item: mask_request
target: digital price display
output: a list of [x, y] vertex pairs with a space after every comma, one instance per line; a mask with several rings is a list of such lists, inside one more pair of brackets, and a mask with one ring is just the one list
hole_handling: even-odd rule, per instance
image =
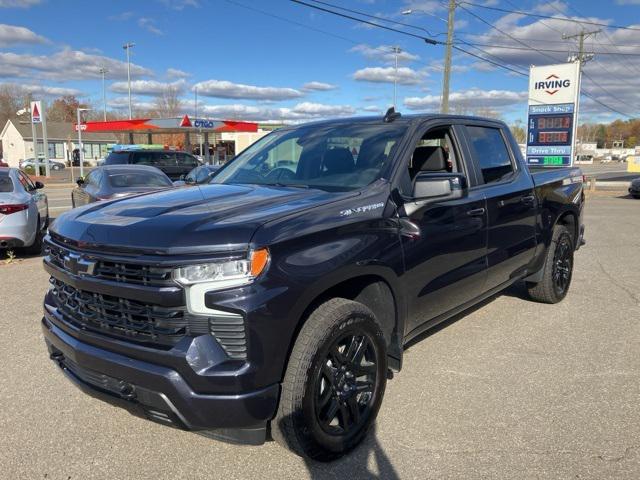
[[536, 119], [538, 124], [537, 126], [539, 130], [548, 129], [571, 129], [571, 116], [540, 116]]
[[565, 132], [559, 132], [556, 131], [552, 132], [538, 132], [538, 143], [543, 144], [550, 144], [567, 143], [569, 136], [568, 132], [564, 131]]

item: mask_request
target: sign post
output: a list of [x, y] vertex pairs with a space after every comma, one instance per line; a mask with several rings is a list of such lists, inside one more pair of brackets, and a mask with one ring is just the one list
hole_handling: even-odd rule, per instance
[[39, 175], [40, 173], [40, 168], [38, 160], [37, 147], [37, 133], [35, 124], [40, 122], [40, 109], [39, 102], [32, 101], [30, 105], [30, 115], [31, 121], [32, 135], [34, 158], [34, 174]]
[[580, 89], [580, 80], [581, 64], [579, 60], [573, 63], [551, 65], [538, 67], [532, 66], [530, 70], [529, 97], [526, 159], [529, 166], [550, 167], [561, 167], [572, 166], [574, 162], [578, 117], [578, 108]]
[[42, 121], [43, 141], [43, 149], [45, 165], [45, 173], [46, 177], [50, 177], [50, 165], [49, 158], [48, 143], [46, 122], [46, 118], [45, 105], [42, 101], [41, 117]]

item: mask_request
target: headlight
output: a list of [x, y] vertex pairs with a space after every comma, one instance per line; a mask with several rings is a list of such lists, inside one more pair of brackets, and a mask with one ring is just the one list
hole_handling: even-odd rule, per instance
[[270, 258], [269, 251], [265, 248], [252, 251], [247, 259], [230, 260], [193, 265], [178, 268], [173, 271], [173, 279], [186, 288], [187, 305], [189, 312], [196, 314], [206, 314], [211, 312], [204, 304], [204, 293], [211, 291], [240, 286], [250, 283], [264, 271], [268, 265]]
[[224, 283], [225, 288], [231, 284], [242, 284], [247, 283], [260, 275], [267, 265], [270, 257], [267, 248], [252, 251], [247, 259], [231, 260], [185, 266], [174, 270], [173, 275], [174, 280], [184, 286], [202, 283]]

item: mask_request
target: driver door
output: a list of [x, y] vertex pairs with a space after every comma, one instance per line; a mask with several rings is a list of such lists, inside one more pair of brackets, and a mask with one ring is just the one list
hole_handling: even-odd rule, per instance
[[[406, 201], [400, 211], [402, 241], [405, 264], [404, 284], [408, 300], [408, 320], [406, 334], [418, 328], [423, 324], [463, 305], [481, 294], [486, 280], [487, 259], [487, 222], [486, 201], [482, 192], [472, 189], [475, 182], [472, 168], [464, 162], [457, 126], [443, 125], [420, 130], [414, 148], [406, 159], [402, 195]], [[459, 198], [440, 198], [412, 201], [411, 197], [417, 176], [444, 175], [448, 173], [464, 175], [463, 180], [467, 184]], [[445, 161], [430, 165], [433, 155], [444, 157]]]

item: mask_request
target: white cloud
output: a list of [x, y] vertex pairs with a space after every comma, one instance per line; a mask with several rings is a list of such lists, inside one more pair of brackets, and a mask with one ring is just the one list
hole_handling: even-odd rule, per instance
[[[460, 109], [466, 109], [471, 110], [479, 108], [500, 108], [520, 104], [524, 104], [527, 100], [528, 96], [528, 92], [519, 92], [507, 90], [482, 90], [477, 88], [473, 88], [468, 90], [451, 93], [449, 99], [451, 105]], [[441, 104], [441, 97], [438, 95], [427, 95], [423, 97], [409, 97], [404, 99], [404, 105], [411, 110], [429, 110], [438, 109]]]
[[[373, 47], [366, 44], [358, 44], [350, 49], [349, 51], [359, 53], [371, 60], [374, 60], [382, 62], [386, 64], [395, 64], [395, 54], [393, 50], [394, 46], [388, 45], [381, 45], [377, 47]], [[403, 49], [398, 54], [398, 63], [407, 63], [415, 61], [419, 59], [419, 56], [408, 52]]]
[[200, 4], [199, 0], [158, 0], [168, 8], [175, 10], [182, 10], [187, 7], [199, 8]]
[[45, 37], [41, 36], [30, 30], [24, 27], [10, 25], [4, 24], [0, 24], [0, 46], [2, 48], [17, 44], [41, 44], [49, 42]]
[[157, 27], [154, 19], [146, 17], [140, 17], [137, 22], [139, 27], [148, 31], [156, 35], [163, 35], [164, 32]]
[[28, 8], [35, 5], [40, 4], [42, 0], [0, 0], [0, 8]]
[[166, 76], [169, 78], [176, 78], [178, 79], [183, 78], [187, 78], [191, 76], [191, 74], [182, 70], [173, 68], [168, 68], [166, 72]]
[[201, 107], [204, 114], [217, 118], [224, 119], [235, 119], [253, 121], [301, 122], [316, 119], [349, 116], [355, 114], [356, 110], [352, 107], [348, 105], [331, 105], [306, 102], [302, 102], [291, 108], [287, 107], [276, 108], [270, 107], [251, 105], [238, 104], [222, 105], [205, 105]]
[[271, 100], [284, 100], [302, 97], [304, 94], [299, 90], [286, 87], [264, 87], [234, 83], [229, 81], [219, 80], [209, 80], [197, 83], [193, 88], [197, 88], [199, 94], [205, 96], [221, 98], [238, 99]]
[[131, 11], [125, 11], [108, 17], [107, 18], [108, 20], [113, 21], [126, 21], [131, 19], [135, 16], [135, 12]]
[[[637, 87], [638, 77], [640, 73], [640, 50], [637, 31], [631, 30], [602, 28], [602, 32], [597, 35], [595, 43], [592, 38], [586, 44], [587, 51], [595, 52], [594, 60], [585, 63], [582, 89], [613, 108], [631, 116], [640, 116], [640, 94]], [[523, 72], [528, 72], [529, 66], [557, 63], [564, 63], [570, 54], [575, 54], [577, 50], [577, 40], [568, 40], [565, 44], [548, 42], [549, 39], [556, 39], [560, 42], [560, 31], [572, 35], [579, 32], [581, 24], [563, 21], [559, 13], [555, 10], [556, 18], [534, 21], [524, 18], [520, 15], [507, 14], [497, 20], [494, 24], [532, 48], [526, 48], [521, 44], [493, 30], [472, 39], [478, 43], [492, 45], [501, 45], [514, 48], [481, 47], [496, 60], [515, 65]], [[605, 107], [594, 103], [592, 109], [581, 109], [581, 113], [601, 113], [610, 111]], [[483, 62], [474, 64], [477, 70], [493, 71], [497, 69]], [[608, 19], [571, 17], [575, 20], [586, 20], [601, 23], [609, 23]], [[558, 52], [539, 52], [535, 50], [551, 49]], [[555, 5], [562, 9], [563, 2], [556, 2]], [[583, 98], [586, 106], [593, 103]], [[527, 78], [522, 77], [524, 86]], [[640, 28], [639, 24], [629, 26]]]
[[369, 105], [371, 106], [366, 106], [360, 109], [363, 111], [377, 113], [383, 113], [383, 109], [379, 107], [374, 105]]
[[36, 95], [52, 97], [63, 96], [82, 96], [83, 92], [80, 90], [72, 88], [59, 87], [42, 85], [28, 84], [12, 84], [6, 84], [25, 93], [29, 93]]
[[[107, 104], [110, 108], [118, 110], [124, 110], [128, 109], [129, 104], [127, 95], [122, 97], [118, 97], [112, 98], [107, 101]], [[153, 102], [142, 100], [137, 97], [132, 97], [132, 108], [135, 110], [151, 110], [155, 108], [155, 104]]]
[[[174, 82], [163, 82], [152, 80], [136, 80], [131, 82], [131, 90], [133, 94], [154, 96], [161, 94], [170, 88], [176, 89], [179, 92], [183, 91], [187, 85], [183, 78]], [[110, 90], [116, 93], [128, 93], [128, 85], [126, 81], [114, 82], [110, 87]]]
[[[19, 54], [7, 52], [0, 52], [0, 77], [10, 78], [15, 77], [23, 77], [30, 78], [35, 77], [62, 81], [96, 79], [102, 78], [99, 70], [102, 66], [106, 68], [110, 79], [127, 79], [127, 66], [126, 62], [104, 56], [91, 54], [76, 50], [65, 49], [51, 55], [41, 55]], [[131, 63], [131, 76], [135, 78], [143, 76], [154, 76], [150, 69]]]
[[301, 90], [308, 91], [326, 91], [333, 90], [338, 88], [337, 86], [332, 84], [316, 81], [312, 81], [304, 84]]
[[397, 75], [394, 67], [368, 67], [356, 71], [352, 76], [353, 79], [357, 81], [363, 81], [375, 83], [393, 83], [397, 77], [397, 83], [403, 85], [414, 85], [422, 83], [424, 79], [422, 74], [408, 67], [399, 67], [397, 70]]

